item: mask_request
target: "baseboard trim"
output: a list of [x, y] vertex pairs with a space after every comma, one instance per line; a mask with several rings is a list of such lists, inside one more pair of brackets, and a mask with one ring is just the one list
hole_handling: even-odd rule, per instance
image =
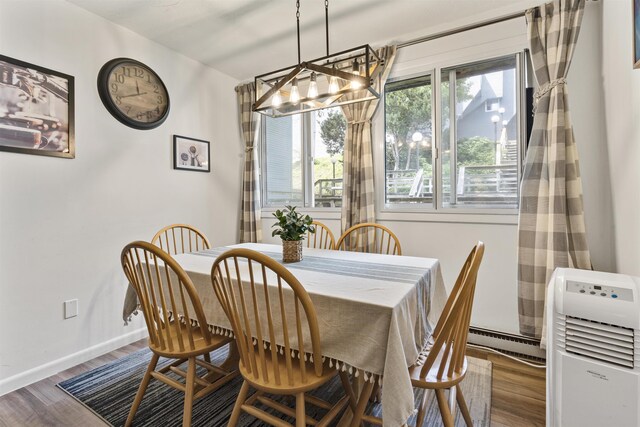
[[546, 356], [545, 350], [540, 348], [540, 341], [529, 337], [476, 327], [471, 326], [469, 330], [468, 342], [474, 344], [487, 347], [507, 353], [515, 356], [528, 358], [537, 361], [544, 361]]
[[145, 327], [139, 329], [63, 357], [2, 380], [0, 380], [0, 396], [8, 393], [54, 375], [62, 371], [129, 344], [148, 336], [147, 328]]

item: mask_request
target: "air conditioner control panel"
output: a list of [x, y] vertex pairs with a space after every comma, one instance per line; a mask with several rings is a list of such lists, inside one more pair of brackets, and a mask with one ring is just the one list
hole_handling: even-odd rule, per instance
[[576, 293], [594, 297], [622, 300], [633, 302], [633, 293], [631, 289], [605, 285], [606, 284], [600, 284], [576, 281], [570, 280], [566, 280], [566, 288], [567, 292]]

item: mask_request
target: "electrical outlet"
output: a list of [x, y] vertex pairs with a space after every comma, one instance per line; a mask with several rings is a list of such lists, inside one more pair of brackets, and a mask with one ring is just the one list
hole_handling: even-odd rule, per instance
[[74, 299], [72, 300], [64, 301], [64, 318], [67, 319], [78, 316], [78, 299]]

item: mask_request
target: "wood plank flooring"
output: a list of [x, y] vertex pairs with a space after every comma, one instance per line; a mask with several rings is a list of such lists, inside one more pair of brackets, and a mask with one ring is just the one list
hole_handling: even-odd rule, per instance
[[500, 355], [482, 350], [468, 348], [467, 355], [492, 361], [492, 397], [491, 420], [492, 427], [532, 427], [545, 426], [546, 396], [546, 369], [533, 368]]
[[[80, 426], [85, 427], [106, 425], [89, 410], [54, 385], [59, 382], [129, 354], [146, 346], [146, 339], [137, 342], [96, 358], [26, 387], [0, 397], [0, 427]], [[475, 357], [490, 360], [493, 364], [492, 405], [491, 415], [493, 427], [545, 426], [545, 376], [544, 369], [531, 368], [501, 356], [479, 350], [469, 349], [468, 354]]]
[[147, 345], [145, 339], [116, 350], [64, 371], [38, 382], [0, 397], [0, 427], [21, 427], [62, 426], [76, 427], [106, 426], [104, 422], [85, 407], [56, 386], [60, 382], [86, 371], [100, 366], [143, 348]]

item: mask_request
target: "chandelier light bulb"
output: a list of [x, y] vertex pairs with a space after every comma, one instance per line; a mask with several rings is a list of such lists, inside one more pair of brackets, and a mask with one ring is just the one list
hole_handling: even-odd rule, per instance
[[297, 80], [295, 77], [292, 82], [292, 85], [289, 100], [290, 102], [295, 104], [299, 102], [300, 98], [300, 94], [299, 93]]
[[357, 59], [358, 58], [354, 59], [352, 66], [352, 74], [359, 76], [360, 74], [359, 64]]
[[277, 107], [279, 107], [282, 103], [282, 99], [280, 91], [279, 90], [273, 95], [272, 100], [272, 106]]
[[329, 92], [332, 94], [334, 94], [338, 92], [339, 88], [338, 81], [337, 77], [333, 76], [330, 78], [329, 87]]
[[316, 78], [316, 73], [312, 72], [310, 77], [310, 81], [308, 90], [307, 95], [308, 98], [316, 98], [318, 95], [318, 91]]
[[[352, 69], [352, 74], [359, 77], [360, 75], [359, 64], [357, 60], [358, 59], [354, 59]], [[354, 89], [360, 89], [362, 86], [361, 82], [355, 79], [351, 80], [351, 88]]]
[[[338, 92], [339, 90], [338, 78], [337, 77], [333, 75], [329, 77], [329, 88], [328, 86], [329, 93], [334, 94]], [[333, 68], [334, 72], [336, 69], [335, 65], [334, 64]]]

